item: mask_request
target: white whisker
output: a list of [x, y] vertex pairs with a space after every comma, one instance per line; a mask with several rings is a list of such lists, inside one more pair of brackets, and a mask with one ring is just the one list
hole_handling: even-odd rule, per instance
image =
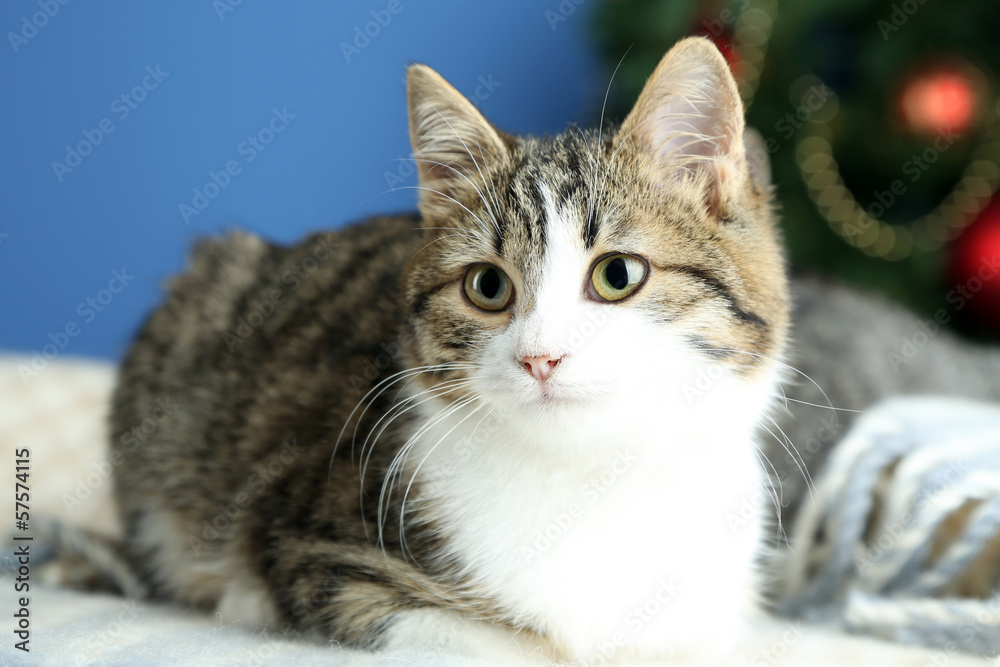
[[[387, 518], [392, 489], [394, 485], [393, 478], [401, 474], [410, 450], [424, 434], [449, 417], [458, 410], [477, 399], [472, 396], [452, 402], [420, 426], [395, 455], [387, 470], [380, 494], [377, 510], [378, 521], [378, 542], [384, 546], [384, 525]], [[400, 508], [401, 516], [404, 508]]]
[[588, 208], [587, 221], [588, 222], [599, 214], [599, 203], [595, 197], [597, 189], [597, 181], [600, 168], [600, 156], [603, 149], [603, 127], [605, 116], [607, 103], [614, 80], [617, 73], [631, 49], [631, 44], [621, 58], [610, 78], [602, 105], [597, 142], [591, 160], [594, 166], [592, 182]]
[[[417, 477], [422, 466], [436, 449], [453, 432], [467, 420], [474, 415], [482, 408], [482, 404], [479, 404], [467, 415], [461, 419], [454, 425], [443, 435], [437, 441], [427, 452], [415, 468], [405, 489], [400, 507], [399, 536], [404, 556], [407, 552], [404, 528], [404, 517], [407, 500], [409, 496], [414, 481]], [[455, 408], [449, 415], [454, 413], [479, 399], [471, 398]]]
[[[370, 460], [379, 439], [392, 422], [408, 412], [430, 401], [471, 384], [472, 380], [453, 380], [443, 382], [433, 386], [392, 406], [373, 426], [362, 447], [362, 464], [360, 474], [359, 504], [364, 507], [364, 480], [366, 476]], [[367, 537], [367, 525], [362, 512], [362, 519]], [[369, 437], [372, 441], [369, 447]], [[364, 453], [367, 446], [367, 455]]]

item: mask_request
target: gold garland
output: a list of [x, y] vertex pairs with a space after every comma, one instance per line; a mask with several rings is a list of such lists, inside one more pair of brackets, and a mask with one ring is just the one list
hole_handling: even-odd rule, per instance
[[888, 223], [868, 213], [857, 201], [843, 182], [832, 148], [832, 133], [828, 121], [812, 119], [800, 129], [802, 136], [796, 148], [796, 161], [810, 197], [832, 230], [848, 243], [868, 255], [896, 262], [917, 253], [937, 250], [956, 237], [978, 216], [995, 194], [1000, 183], [1000, 143], [995, 136], [986, 139], [975, 149], [972, 160], [953, 189], [934, 210], [906, 225]]
[[[836, 98], [815, 114], [799, 128], [799, 138], [796, 149], [796, 161], [810, 198], [830, 228], [850, 245], [869, 255], [891, 261], [898, 261], [917, 253], [937, 250], [956, 237], [981, 213], [1000, 187], [1000, 144], [995, 121], [1000, 108], [988, 110], [991, 120], [986, 136], [973, 152], [973, 158], [950, 194], [931, 212], [906, 225], [888, 223], [870, 214], [859, 204], [842, 179], [832, 148], [833, 134], [829, 122], [836, 113]], [[737, 19], [734, 31], [734, 44], [741, 63], [740, 91], [745, 103], [749, 103], [757, 89], [777, 9], [776, 0], [750, 0]]]
[[754, 0], [747, 4], [736, 20], [733, 36], [734, 45], [741, 68], [738, 87], [744, 103], [749, 103], [757, 89], [763, 68], [768, 45], [777, 11], [777, 0]]

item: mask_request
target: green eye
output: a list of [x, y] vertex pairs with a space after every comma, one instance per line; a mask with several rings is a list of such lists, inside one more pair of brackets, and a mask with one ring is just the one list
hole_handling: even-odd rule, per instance
[[615, 254], [606, 257], [597, 263], [593, 270], [591, 277], [591, 295], [603, 301], [618, 301], [632, 294], [643, 282], [647, 273], [647, 264], [639, 258], [631, 255]]
[[471, 267], [465, 277], [464, 286], [465, 292], [471, 302], [478, 307], [487, 311], [500, 311], [507, 307], [511, 301], [513, 294], [513, 286], [508, 276], [498, 268], [489, 264], [476, 264]]

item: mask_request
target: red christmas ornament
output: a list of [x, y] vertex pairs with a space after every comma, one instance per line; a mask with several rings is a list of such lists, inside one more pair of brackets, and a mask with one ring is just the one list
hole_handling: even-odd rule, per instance
[[899, 95], [898, 108], [901, 121], [906, 128], [919, 134], [936, 134], [948, 130], [961, 133], [974, 124], [982, 92], [977, 73], [970, 66], [962, 64], [922, 70], [905, 83]]
[[[708, 37], [722, 54], [727, 62], [734, 77], [739, 80], [742, 70], [742, 63], [737, 52], [736, 46], [732, 37], [729, 25], [725, 24], [718, 18], [712, 19], [707, 19], [700, 20], [699, 27], [692, 35]], [[730, 12], [729, 19], [734, 20]]]
[[720, 51], [726, 60], [734, 77], [739, 80], [742, 73], [742, 63], [739, 57], [735, 44], [729, 36], [724, 34], [719, 36], [708, 35], [709, 37]]
[[967, 311], [974, 319], [1000, 332], [1000, 196], [996, 196], [955, 242], [952, 247], [950, 274], [954, 283], [948, 297], [949, 304], [957, 311]]

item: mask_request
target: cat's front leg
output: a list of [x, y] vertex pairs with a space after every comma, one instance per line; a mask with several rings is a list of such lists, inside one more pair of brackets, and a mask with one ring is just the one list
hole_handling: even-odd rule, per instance
[[[485, 620], [491, 615], [484, 605], [458, 595], [408, 562], [370, 546], [290, 539], [276, 540], [275, 554], [262, 559], [264, 587], [274, 619], [292, 625], [299, 633], [330, 639], [346, 647], [390, 653], [413, 651], [478, 658], [493, 664], [533, 664], [555, 657], [554, 652], [543, 638], [528, 630], [516, 630], [501, 623]], [[219, 610], [226, 621], [225, 608], [248, 610], [247, 604], [226, 604], [225, 596]]]

